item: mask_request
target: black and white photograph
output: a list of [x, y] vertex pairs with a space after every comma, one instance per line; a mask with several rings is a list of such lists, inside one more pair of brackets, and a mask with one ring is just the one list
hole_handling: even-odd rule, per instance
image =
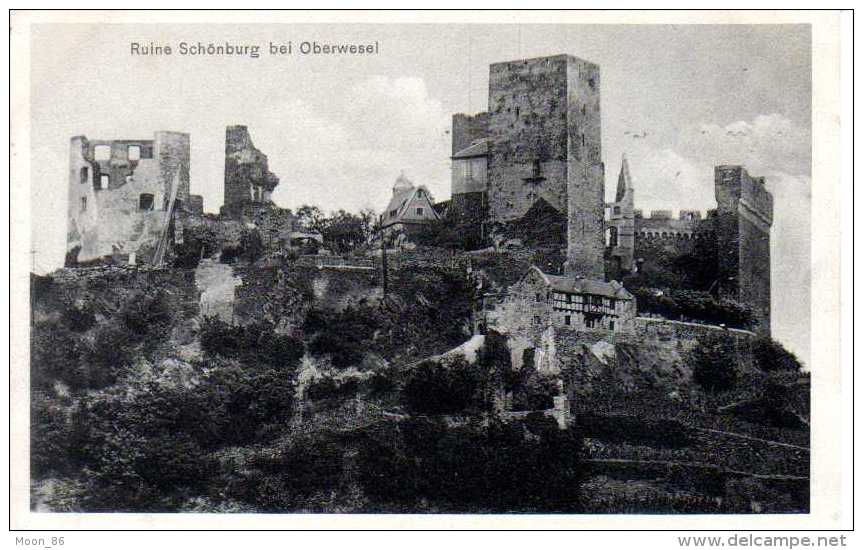
[[[167, 11], [10, 15], [25, 26], [26, 103], [18, 113], [27, 132], [12, 135], [12, 217], [20, 256], [10, 290], [22, 303], [11, 377], [13, 477], [20, 480], [20, 513], [42, 525], [98, 514], [106, 523], [133, 514], [218, 518], [297, 517], [463, 516], [489, 519], [547, 517], [612, 521], [647, 515], [672, 527], [680, 520], [767, 517], [787, 525], [839, 510], [839, 487], [814, 473], [816, 447], [838, 466], [839, 437], [821, 429], [840, 396], [838, 354], [825, 358], [826, 340], [815, 336], [839, 323], [838, 256], [823, 264], [817, 238], [840, 220], [816, 215], [817, 193], [839, 193], [838, 159], [830, 180], [815, 177], [813, 159], [830, 107], [818, 107], [817, 25], [788, 12], [771, 16], [680, 13], [647, 24], [575, 14], [573, 19], [513, 14], [487, 23], [460, 12], [440, 23], [430, 14], [344, 14], [327, 22], [294, 14], [218, 13], [224, 22], [202, 22]], [[831, 492], [829, 507], [815, 506], [817, 491]]]

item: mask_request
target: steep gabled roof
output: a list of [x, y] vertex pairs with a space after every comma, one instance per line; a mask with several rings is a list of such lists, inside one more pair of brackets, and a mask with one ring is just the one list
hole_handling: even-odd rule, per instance
[[599, 280], [557, 275], [552, 275], [544, 273], [537, 266], [531, 266], [531, 270], [535, 270], [540, 276], [552, 289], [560, 292], [576, 294], [588, 294], [597, 295], [619, 299], [631, 300], [633, 297], [621, 284], [616, 281], [607, 282]]
[[[408, 209], [414, 200], [418, 199], [427, 203], [429, 212], [436, 220], [440, 217], [434, 206], [433, 200], [427, 188], [423, 185], [414, 187], [401, 189], [396, 191], [391, 199], [383, 216], [383, 226], [385, 227], [403, 220], [406, 214]], [[391, 211], [396, 211], [396, 215], [391, 217], [389, 216]], [[417, 196], [420, 191], [422, 191], [422, 197]], [[418, 220], [409, 220], [415, 222]]]
[[489, 139], [482, 139], [459, 151], [452, 156], [452, 159], [461, 159], [478, 157], [487, 156], [489, 152]]

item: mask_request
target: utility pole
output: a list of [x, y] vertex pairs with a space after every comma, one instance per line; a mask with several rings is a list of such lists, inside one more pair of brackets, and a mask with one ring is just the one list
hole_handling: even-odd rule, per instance
[[385, 301], [388, 293], [388, 275], [387, 254], [385, 240], [382, 223], [382, 216], [379, 220], [378, 230], [380, 234], [381, 250], [382, 280], [382, 285], [383, 301]]

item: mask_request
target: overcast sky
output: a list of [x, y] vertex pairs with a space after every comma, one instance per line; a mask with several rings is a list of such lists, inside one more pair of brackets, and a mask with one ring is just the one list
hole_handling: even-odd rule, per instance
[[[69, 137], [80, 134], [99, 139], [149, 139], [157, 129], [191, 133], [191, 191], [204, 196], [206, 210], [216, 212], [222, 201], [225, 125], [246, 124], [257, 147], [269, 156], [271, 170], [282, 179], [273, 200], [291, 209], [307, 202], [329, 210], [383, 209], [400, 170], [416, 183], [426, 184], [439, 201], [449, 197], [450, 116], [457, 112], [475, 113], [486, 109], [489, 63], [565, 52], [601, 65], [603, 155], [606, 165], [606, 193], [611, 199], [622, 153], [627, 153], [635, 188], [636, 208], [649, 209], [713, 208], [713, 165], [742, 163], [753, 175], [764, 175], [776, 201], [773, 231], [773, 329], [775, 337], [809, 362], [809, 267], [811, 91], [810, 31], [808, 26], [480, 25], [72, 25], [34, 25], [31, 47], [31, 165], [35, 270], [45, 273], [63, 264]], [[130, 41], [177, 45], [182, 41], [244, 44], [297, 43], [302, 41], [380, 43], [380, 55], [362, 57], [336, 56], [227, 57], [133, 57], [130, 53]]]

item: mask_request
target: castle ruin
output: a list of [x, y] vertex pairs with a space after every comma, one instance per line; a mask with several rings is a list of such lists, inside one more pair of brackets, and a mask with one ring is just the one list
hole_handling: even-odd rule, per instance
[[120, 262], [152, 262], [160, 240], [173, 235], [175, 215], [183, 213], [203, 213], [203, 198], [189, 193], [190, 137], [187, 133], [158, 131], [152, 140], [91, 140], [83, 136], [71, 137], [70, 145], [68, 221], [66, 266], [107, 258]]
[[246, 206], [254, 204], [270, 204], [272, 192], [279, 183], [279, 178], [269, 170], [267, 156], [256, 148], [246, 126], [236, 125], [226, 127], [224, 187], [224, 202], [221, 213], [231, 217], [239, 217]]

